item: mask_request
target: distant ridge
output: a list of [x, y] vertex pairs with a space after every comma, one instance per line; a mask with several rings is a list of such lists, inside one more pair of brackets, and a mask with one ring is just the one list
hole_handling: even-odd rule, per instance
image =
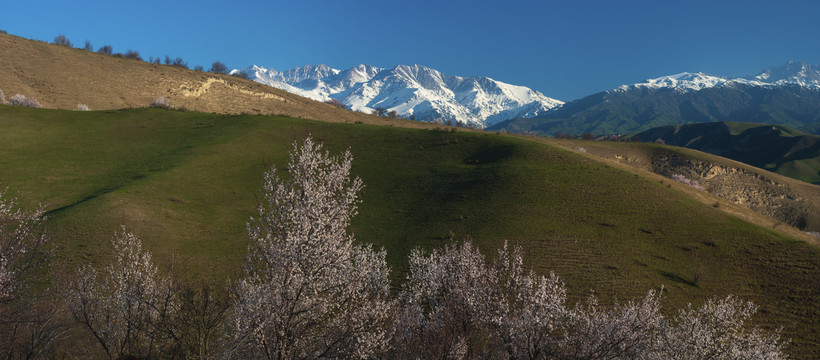
[[666, 144], [690, 148], [739, 161], [754, 166], [811, 183], [820, 184], [820, 136], [803, 133], [783, 126], [775, 125], [731, 122], [708, 123], [659, 127], [641, 132], [632, 138], [644, 141], [656, 141], [660, 139]]
[[396, 112], [399, 116], [422, 121], [445, 123], [458, 123], [481, 128], [509, 119], [537, 116], [564, 103], [559, 100], [553, 99], [526, 87], [508, 84], [485, 77], [463, 77], [451, 75], [420, 65], [399, 65], [392, 68], [378, 68], [365, 63], [346, 70], [333, 69], [326, 65], [312, 65], [280, 71], [255, 65], [244, 69], [232, 71], [246, 74], [253, 80], [319, 101], [336, 99], [356, 111], [369, 113], [378, 108]]
[[780, 67], [771, 67], [754, 76], [731, 78], [710, 75], [702, 73], [683, 73], [656, 78], [598, 93], [567, 103], [560, 107], [531, 119], [515, 119], [491, 126], [489, 130], [502, 130], [549, 135], [559, 133], [580, 135], [589, 132], [597, 135], [610, 134], [626, 134], [643, 131], [660, 126], [725, 121], [750, 122], [788, 126], [809, 133], [820, 134], [820, 66], [791, 61]]

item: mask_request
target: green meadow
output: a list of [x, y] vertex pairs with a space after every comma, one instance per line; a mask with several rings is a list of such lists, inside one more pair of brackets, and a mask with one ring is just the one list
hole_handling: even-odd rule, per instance
[[23, 108], [0, 105], [0, 184], [30, 209], [42, 203], [48, 212], [47, 226], [58, 254], [53, 264], [70, 273], [80, 264], [105, 264], [111, 253], [110, 239], [122, 226], [139, 236], [160, 267], [182, 279], [224, 282], [242, 275], [242, 257], [247, 249], [246, 225], [259, 203], [263, 171], [274, 165], [278, 174], [287, 175], [287, 153], [293, 143], [311, 135], [333, 154], [349, 149], [353, 155], [353, 173], [366, 184], [352, 229], [359, 241], [386, 248], [395, 287], [402, 281], [408, 252], [417, 247], [429, 249], [470, 236], [488, 257], [505, 242], [525, 248], [527, 265], [539, 273], [554, 271], [566, 282], [572, 301], [580, 301], [593, 292], [604, 304], [627, 300], [663, 286], [665, 309], [671, 311], [690, 302], [697, 306], [709, 297], [736, 294], [761, 306], [753, 322], [770, 330], [783, 326], [784, 337], [793, 340], [787, 351], [800, 359], [820, 356], [820, 249], [737, 219], [652, 179], [608, 166], [583, 155], [527, 139], [489, 133], [414, 129], [348, 123], [331, 123], [260, 115], [222, 115], [149, 109], [85, 112]]

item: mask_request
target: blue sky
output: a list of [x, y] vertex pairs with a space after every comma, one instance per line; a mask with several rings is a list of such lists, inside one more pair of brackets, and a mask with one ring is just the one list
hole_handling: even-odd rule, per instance
[[663, 1], [522, 1], [514, 0], [492, 1], [366, 1], [292, 0], [287, 2], [242, 0], [226, 1], [64, 1], [6, 1], [0, 8], [0, 30], [23, 37], [49, 41], [64, 33], [78, 48], [88, 39], [95, 48], [108, 44], [117, 52], [136, 50], [144, 57], [181, 57], [191, 65], [202, 65], [207, 69], [214, 60], [222, 60], [232, 69], [257, 64], [281, 70], [297, 66], [323, 63], [340, 70], [364, 63], [382, 67], [417, 63], [457, 76], [486, 76], [509, 83], [528, 86], [556, 99], [570, 100], [644, 79], [687, 71], [699, 71], [719, 75], [744, 75], [756, 73], [768, 66], [780, 66], [790, 59], [820, 64], [820, 1]]

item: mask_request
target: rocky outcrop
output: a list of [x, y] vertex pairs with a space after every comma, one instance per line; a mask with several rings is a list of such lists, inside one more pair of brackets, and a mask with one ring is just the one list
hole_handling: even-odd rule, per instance
[[650, 170], [658, 174], [668, 177], [675, 175], [682, 175], [688, 179], [694, 180], [708, 192], [718, 197], [734, 203], [745, 206], [756, 212], [773, 218], [802, 230], [806, 230], [809, 219], [815, 210], [814, 206], [809, 199], [805, 198], [787, 184], [742, 168], [718, 164], [685, 156], [671, 151], [658, 150], [650, 155], [649, 162]]

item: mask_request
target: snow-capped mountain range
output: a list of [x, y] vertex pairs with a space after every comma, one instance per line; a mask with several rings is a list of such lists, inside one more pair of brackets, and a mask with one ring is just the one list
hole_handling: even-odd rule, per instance
[[[546, 96], [530, 88], [508, 84], [485, 77], [464, 77], [451, 75], [420, 65], [399, 65], [392, 68], [380, 68], [364, 64], [345, 70], [338, 70], [325, 65], [311, 65], [280, 71], [255, 65], [242, 69], [235, 69], [232, 73], [241, 72], [256, 81], [319, 101], [338, 100], [354, 111], [369, 112], [381, 108], [388, 112], [395, 111], [399, 116], [416, 120], [444, 123], [460, 123], [475, 127], [484, 128], [512, 119], [547, 118], [559, 116], [577, 107]], [[738, 85], [767, 88], [777, 88], [788, 85], [820, 90], [820, 66], [790, 61], [782, 66], [768, 68], [756, 75], [741, 77], [726, 77], [687, 72], [650, 79], [638, 83], [620, 86], [604, 93], [613, 95], [619, 93], [637, 94], [632, 90], [646, 89], [655, 92], [661, 90], [673, 90], [678, 93], [695, 92], [711, 88], [734, 88]]]
[[612, 90], [596, 93], [580, 99], [570, 101], [535, 118], [521, 118], [500, 123], [489, 127], [490, 130], [502, 130], [549, 135], [561, 134], [625, 134], [647, 130], [658, 126], [727, 121], [762, 123], [786, 126], [809, 133], [820, 134], [820, 66], [791, 61], [783, 66], [768, 68], [756, 75], [730, 78], [698, 73], [683, 73], [651, 79], [635, 84], [620, 86]]
[[751, 76], [730, 78], [710, 75], [699, 72], [695, 73], [686, 72], [647, 80], [641, 83], [621, 86], [611, 91], [623, 91], [632, 88], [669, 88], [679, 91], [696, 91], [708, 88], [741, 84], [757, 86], [773, 86], [796, 85], [812, 88], [820, 88], [820, 66], [807, 64], [802, 62], [791, 61], [780, 67], [771, 67], [767, 68], [757, 75]]
[[422, 121], [461, 123], [481, 128], [510, 119], [534, 117], [563, 104], [560, 100], [553, 99], [526, 87], [508, 84], [485, 77], [463, 77], [451, 75], [420, 65], [400, 65], [387, 69], [363, 64], [346, 70], [333, 69], [325, 65], [309, 65], [280, 72], [276, 70], [255, 65], [241, 70], [233, 70], [232, 73], [241, 72], [256, 81], [319, 101], [338, 100], [355, 111], [370, 112], [378, 108], [396, 112], [400, 116]]

